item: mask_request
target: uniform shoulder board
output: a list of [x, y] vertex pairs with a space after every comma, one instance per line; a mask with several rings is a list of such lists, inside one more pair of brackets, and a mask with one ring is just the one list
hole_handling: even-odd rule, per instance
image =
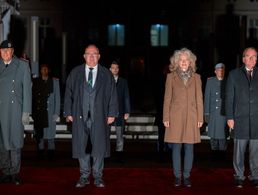
[[55, 77], [52, 78], [55, 80], [59, 80], [59, 78]]
[[24, 58], [20, 58], [20, 60], [21, 60], [28, 63], [29, 61], [29, 60]]

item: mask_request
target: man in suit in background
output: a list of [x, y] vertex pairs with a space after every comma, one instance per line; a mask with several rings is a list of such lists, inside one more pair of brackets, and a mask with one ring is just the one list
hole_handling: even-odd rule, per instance
[[128, 85], [127, 80], [119, 76], [119, 65], [117, 61], [113, 61], [110, 67], [110, 71], [111, 71], [114, 77], [116, 84], [117, 93], [118, 99], [119, 111], [119, 115], [115, 120], [113, 124], [115, 126], [116, 134], [116, 154], [119, 162], [124, 162], [123, 152], [124, 150], [124, 137], [123, 137], [125, 126], [125, 121], [129, 118], [130, 112], [130, 99]]
[[[74, 68], [69, 75], [66, 84], [64, 104], [64, 115], [66, 118], [67, 122], [72, 122], [72, 136], [73, 158], [77, 158], [79, 160], [80, 168], [80, 177], [75, 187], [81, 188], [90, 183], [89, 178], [92, 169], [93, 177], [95, 186], [101, 188], [106, 186], [102, 178], [104, 165], [104, 158], [110, 156], [110, 126], [114, 121], [118, 114], [117, 94], [116, 91], [114, 78], [109, 70], [99, 64], [100, 55], [99, 50], [95, 45], [90, 45], [85, 48], [84, 58], [86, 63]], [[91, 169], [91, 156], [93, 160], [92, 168]]]
[[14, 53], [14, 48], [12, 42], [6, 40], [1, 43], [0, 48], [1, 59], [0, 60], [0, 130], [0, 167], [3, 174], [0, 178], [0, 183], [13, 183], [19, 186], [20, 182], [19, 174], [21, 163], [21, 149], [24, 143], [24, 125], [29, 123], [29, 116], [31, 112], [31, 78], [29, 64], [25, 61], [20, 59], [13, 55]]

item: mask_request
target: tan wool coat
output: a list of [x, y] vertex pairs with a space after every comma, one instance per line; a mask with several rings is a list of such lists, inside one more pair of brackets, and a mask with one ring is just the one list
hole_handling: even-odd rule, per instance
[[200, 142], [200, 130], [197, 125], [198, 122], [203, 122], [203, 108], [202, 85], [200, 77], [197, 73], [193, 73], [192, 77], [189, 78], [185, 86], [183, 82], [176, 72], [172, 72], [167, 75], [165, 90], [163, 110], [163, 122], [169, 121], [170, 125], [169, 128], [166, 128], [165, 135], [165, 142], [170, 143], [187, 143], [192, 144]]

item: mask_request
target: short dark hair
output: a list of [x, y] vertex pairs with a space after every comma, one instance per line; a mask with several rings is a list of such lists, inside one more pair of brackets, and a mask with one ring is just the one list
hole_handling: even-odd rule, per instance
[[119, 65], [118, 61], [114, 60], [114, 62], [113, 60], [111, 64], [115, 64], [119, 66]]

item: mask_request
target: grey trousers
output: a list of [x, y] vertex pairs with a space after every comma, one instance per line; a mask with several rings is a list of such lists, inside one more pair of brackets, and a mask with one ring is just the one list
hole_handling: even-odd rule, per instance
[[[103, 179], [102, 178], [104, 166], [104, 157], [92, 157], [92, 168], [91, 165], [91, 155], [90, 153], [86, 153], [86, 150], [85, 152], [85, 156], [81, 158], [77, 159], [79, 160], [80, 168], [80, 177], [83, 178], [87, 178], [89, 177], [91, 173], [91, 169], [92, 169], [92, 173], [95, 180], [95, 181]], [[91, 135], [90, 131], [92, 130], [92, 122], [89, 118], [86, 122], [85, 120], [85, 132], [90, 135]]]
[[11, 175], [18, 174], [20, 172], [21, 160], [21, 149], [18, 149], [14, 150], [1, 150], [0, 153], [0, 167], [4, 175]]
[[116, 151], [118, 152], [122, 152], [123, 150], [124, 143], [124, 139], [123, 134], [124, 130], [123, 128], [125, 127], [121, 126], [115, 126], [116, 134]]
[[[84, 178], [88, 178], [90, 176], [91, 172], [91, 158], [90, 154], [85, 154], [87, 155], [83, 158], [79, 158], [80, 168], [80, 177]], [[103, 173], [104, 163], [104, 159], [102, 158], [97, 158], [93, 157], [93, 161], [92, 170], [93, 176], [95, 180], [99, 180], [102, 179]]]
[[44, 138], [40, 139], [39, 144], [38, 142], [38, 147], [40, 150], [44, 150], [44, 144], [46, 140], [47, 142], [47, 149], [50, 150], [55, 150], [55, 140], [53, 139], [42, 139]]
[[251, 180], [258, 179], [258, 139], [254, 140], [238, 139], [234, 139], [234, 145], [233, 160], [233, 164], [235, 172], [235, 176], [234, 174], [235, 179], [239, 179], [244, 180], [245, 178], [244, 174], [245, 168], [245, 154], [247, 146], [248, 144], [249, 146], [249, 157], [250, 175], [247, 177]]

